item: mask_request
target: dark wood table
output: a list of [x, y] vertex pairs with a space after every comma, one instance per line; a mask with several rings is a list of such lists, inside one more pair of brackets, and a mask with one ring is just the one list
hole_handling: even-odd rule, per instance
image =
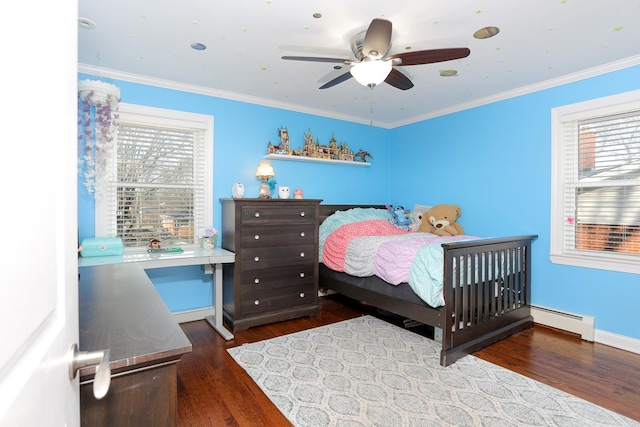
[[99, 265], [80, 268], [79, 299], [80, 351], [92, 351], [110, 349], [111, 386], [106, 396], [100, 400], [96, 400], [93, 395], [94, 366], [80, 369], [81, 424], [88, 426], [172, 426], [177, 424], [177, 365], [182, 355], [192, 350], [191, 343], [177, 323], [139, 263], [121, 263], [119, 264]]

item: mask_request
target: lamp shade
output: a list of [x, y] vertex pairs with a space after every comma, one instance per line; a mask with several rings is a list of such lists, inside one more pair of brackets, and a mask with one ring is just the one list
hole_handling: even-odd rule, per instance
[[274, 176], [275, 174], [273, 168], [268, 160], [261, 160], [256, 172], [256, 176], [259, 177], [265, 177], [269, 178]]
[[392, 70], [392, 66], [391, 61], [373, 60], [369, 60], [365, 59], [365, 60], [354, 65], [350, 70], [351, 73], [356, 80], [363, 85], [371, 88], [383, 82]]

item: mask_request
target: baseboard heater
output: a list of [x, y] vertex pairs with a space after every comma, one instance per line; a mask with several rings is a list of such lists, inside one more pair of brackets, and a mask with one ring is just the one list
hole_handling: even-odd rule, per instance
[[574, 333], [579, 334], [583, 340], [593, 342], [595, 339], [595, 317], [576, 314], [536, 305], [531, 305], [531, 313], [535, 323], [544, 325]]

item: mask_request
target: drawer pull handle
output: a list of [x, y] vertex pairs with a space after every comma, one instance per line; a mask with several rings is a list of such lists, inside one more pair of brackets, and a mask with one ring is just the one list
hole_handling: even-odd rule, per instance
[[300, 255], [302, 258], [306, 255], [305, 254], [304, 252], [301, 252]]
[[254, 256], [254, 261], [257, 262], [259, 262], [259, 258], [260, 259], [257, 255], [255, 258]]
[[305, 237], [305, 232], [301, 232], [300, 235], [301, 237]]
[[260, 302], [257, 298], [254, 302], [255, 305], [259, 305], [260, 303]]
[[301, 274], [300, 272], [300, 277], [303, 278], [305, 277], [305, 273], [303, 271]]
[[259, 240], [260, 237], [257, 233], [254, 237], [255, 240]]
[[260, 283], [260, 279], [259, 278], [255, 278], [254, 281], [255, 284], [259, 284]]
[[305, 294], [304, 292], [301, 292], [299, 296], [301, 297], [299, 298], [304, 298]]
[[259, 212], [255, 212], [254, 216], [257, 218], [261, 217], [260, 216], [260, 213]]
[[305, 216], [305, 212], [303, 210], [300, 214], [301, 217], [304, 217]]

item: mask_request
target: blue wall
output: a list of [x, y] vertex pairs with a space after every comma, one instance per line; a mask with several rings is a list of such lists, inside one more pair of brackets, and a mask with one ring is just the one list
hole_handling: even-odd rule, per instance
[[595, 316], [597, 329], [640, 339], [640, 309], [640, 275], [552, 264], [549, 257], [550, 239], [551, 149], [551, 108], [638, 89], [640, 85], [640, 66], [631, 68], [421, 122], [393, 130], [393, 144], [398, 147], [411, 146], [412, 150], [392, 150], [391, 163], [397, 171], [400, 164], [413, 178], [408, 180], [393, 174], [392, 182], [397, 198], [405, 201], [406, 205], [421, 204], [453, 203], [461, 205], [462, 215], [459, 221], [468, 235], [497, 236], [536, 234], [540, 237], [533, 244], [532, 303], [581, 314]]
[[[376, 160], [368, 167], [273, 160], [272, 164], [278, 184], [304, 190], [304, 198], [323, 199], [324, 203], [388, 203], [389, 191], [389, 150], [388, 137], [391, 131], [360, 124], [185, 92], [93, 76], [80, 73], [79, 80], [96, 79], [115, 84], [121, 90], [121, 102], [212, 115], [214, 119], [214, 227], [221, 229], [221, 206], [218, 198], [231, 197], [232, 184], [242, 182], [245, 187], [245, 197], [258, 197], [259, 183], [255, 176], [257, 166], [266, 153], [268, 143], [279, 144], [278, 127], [288, 127], [292, 148], [301, 148], [304, 143], [303, 135], [310, 130], [313, 136], [323, 144], [328, 144], [333, 134], [339, 143], [347, 143], [354, 152], [361, 148], [371, 153]], [[202, 274], [199, 267], [191, 267], [188, 279], [180, 280], [167, 269], [162, 271], [150, 270], [147, 272], [171, 311], [200, 308], [212, 305], [210, 277]], [[78, 188], [78, 222], [80, 239], [94, 236], [94, 200], [79, 181]]]
[[[244, 182], [246, 197], [257, 195], [258, 183], [254, 175], [259, 160], [264, 156], [268, 142], [278, 143], [277, 127], [286, 126], [289, 130], [292, 146], [296, 148], [303, 144], [302, 134], [310, 130], [325, 145], [334, 133], [338, 142], [346, 142], [354, 150], [362, 148], [372, 153], [375, 159], [369, 168], [340, 165], [272, 161], [278, 184], [303, 189], [306, 198], [321, 198], [327, 203], [415, 204], [455, 203], [461, 205], [463, 216], [459, 219], [467, 234], [486, 236], [538, 234], [533, 249], [533, 303], [596, 317], [597, 329], [640, 339], [639, 323], [640, 276], [553, 264], [549, 260], [551, 129], [551, 108], [640, 88], [640, 66], [389, 130], [273, 108], [120, 81], [104, 79], [120, 87], [122, 102], [214, 115], [214, 226], [220, 228], [220, 197], [229, 197], [233, 182]], [[201, 307], [212, 304], [208, 280], [191, 277], [189, 281], [180, 281], [161, 272], [151, 277], [172, 311]], [[93, 235], [93, 202], [83, 189], [79, 187], [79, 224], [81, 237]], [[96, 77], [81, 75], [80, 79]]]

